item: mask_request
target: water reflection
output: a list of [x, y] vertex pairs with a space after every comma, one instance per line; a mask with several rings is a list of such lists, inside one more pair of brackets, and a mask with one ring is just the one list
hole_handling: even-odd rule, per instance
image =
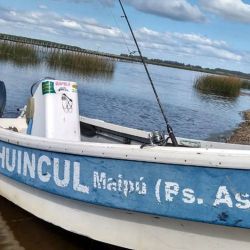
[[120, 250], [124, 249], [99, 242], [71, 233], [39, 219], [11, 203], [0, 196], [0, 249], [5, 250], [13, 249], [14, 250], [34, 250], [32, 249], [41, 250], [45, 249], [62, 250], [97, 250], [101, 249], [108, 250]]
[[228, 102], [237, 100], [237, 97], [239, 96], [229, 96], [231, 97], [227, 96], [219, 95], [211, 91], [204, 90], [200, 90], [200, 89], [195, 91], [197, 94], [201, 99], [205, 99], [209, 101], [219, 99], [217, 100], [230, 101]]
[[227, 97], [214, 94], [203, 92], [203, 93], [198, 91], [194, 91], [194, 95], [197, 95], [195, 96], [201, 100], [199, 101], [205, 103], [209, 105], [211, 103], [224, 106], [226, 108], [231, 107], [229, 106], [233, 107], [237, 101], [237, 97]]
[[113, 76], [113, 72], [109, 71], [97, 70], [86, 71], [75, 67], [65, 67], [64, 65], [52, 64], [54, 63], [45, 66], [49, 69], [47, 70], [52, 70], [57, 72], [59, 74], [65, 73], [73, 78], [87, 79], [96, 78], [102, 79], [103, 81], [107, 82], [112, 80]]
[[34, 66], [38, 65], [41, 61], [34, 47], [30, 46], [31, 45], [13, 43], [4, 41], [0, 42], [0, 61], [8, 61], [12, 63], [17, 66]]

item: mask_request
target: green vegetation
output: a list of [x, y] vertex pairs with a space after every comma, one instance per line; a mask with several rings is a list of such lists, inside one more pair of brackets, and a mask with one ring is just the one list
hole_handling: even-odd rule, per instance
[[18, 42], [9, 42], [0, 40], [0, 60], [9, 61], [17, 65], [22, 66], [27, 66], [36, 65], [44, 62], [51, 68], [65, 72], [77, 75], [86, 76], [92, 76], [111, 77], [114, 71], [115, 67], [115, 60], [105, 57], [81, 52], [71, 52], [60, 49], [56, 50], [51, 48], [47, 48], [45, 53], [41, 48], [36, 45], [29, 45], [24, 43]]
[[20, 65], [32, 65], [40, 63], [40, 60], [35, 48], [30, 45], [28, 45], [20, 43], [16, 43], [0, 42], [0, 60], [4, 60], [11, 61], [15, 64]]
[[240, 78], [234, 77], [221, 76], [211, 75], [203, 75], [199, 77], [195, 80], [195, 82], [194, 87], [199, 91], [203, 93], [209, 93], [217, 95], [219, 95], [227, 97], [235, 97], [239, 96], [241, 86], [241, 82]]
[[53, 52], [48, 55], [48, 59], [47, 60], [48, 66], [58, 70], [61, 70], [70, 73], [75, 74], [94, 75], [113, 74], [115, 65], [113, 60], [94, 55], [83, 54], [72, 52], [63, 52], [65, 53], [57, 52]]
[[243, 79], [245, 80], [243, 80], [242, 78], [241, 83], [241, 88], [244, 89], [250, 89], [250, 81], [248, 80]]
[[[152, 59], [145, 57], [144, 58], [145, 62], [149, 64], [153, 64], [156, 65], [169, 67], [182, 69], [187, 70], [195, 71], [212, 74], [220, 75], [225, 76], [229, 76], [233, 77], [233, 76], [241, 78], [250, 79], [250, 74], [245, 73], [238, 71], [224, 69], [218, 68], [210, 69], [212, 68], [204, 68], [198, 65], [194, 65], [186, 64], [175, 61], [166, 60], [158, 59]], [[138, 55], [134, 55], [122, 54], [119, 56], [123, 58], [120, 59], [139, 62], [141, 61], [140, 57]]]

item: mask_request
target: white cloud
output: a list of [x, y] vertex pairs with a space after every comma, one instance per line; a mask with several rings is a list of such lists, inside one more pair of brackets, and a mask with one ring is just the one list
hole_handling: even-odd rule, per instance
[[[46, 37], [53, 41], [57, 41], [63, 43], [69, 43], [80, 46], [84, 48], [87, 40], [93, 46], [92, 49], [96, 49], [94, 43], [102, 44], [103, 48], [108, 47], [111, 53], [115, 51], [112, 49], [118, 45], [120, 54], [124, 47], [124, 37], [131, 51], [135, 50], [133, 42], [129, 33], [124, 32], [118, 28], [103, 25], [93, 18], [87, 18], [79, 19], [72, 17], [71, 18], [48, 11], [35, 11], [27, 12], [0, 8], [0, 24], [5, 22], [4, 26], [16, 31], [17, 35], [23, 35], [19, 32], [25, 32], [31, 34], [33, 38], [37, 36], [33, 35], [41, 33], [38, 37], [42, 37], [41, 32]], [[199, 34], [191, 33], [167, 32], [161, 32], [150, 29], [146, 27], [135, 30], [135, 34], [142, 49], [147, 56], [158, 54], [158, 58], [166, 59], [167, 55], [171, 54], [175, 56], [180, 56], [188, 61], [192, 58], [198, 57], [219, 59], [228, 60], [236, 62], [245, 60], [244, 54], [232, 50], [226, 42], [222, 40], [216, 40]], [[81, 44], [84, 40], [84, 45]]]
[[204, 36], [196, 34], [190, 33], [189, 34], [183, 33], [174, 33], [174, 35], [175, 37], [184, 41], [187, 43], [198, 43], [203, 45], [212, 46], [222, 46], [226, 47], [227, 45], [227, 43], [225, 41], [221, 40], [213, 40]]
[[221, 16], [225, 18], [226, 19], [237, 21], [239, 22], [250, 23], [250, 4], [245, 3], [241, 0], [199, 0], [202, 7], [208, 11]]
[[198, 34], [189, 33], [165, 32], [158, 32], [148, 29], [145, 27], [136, 31], [136, 36], [138, 37], [139, 41], [143, 41], [143, 48], [156, 49], [172, 53], [183, 54], [194, 57], [195, 55], [200, 56], [207, 57], [211, 57], [219, 59], [223, 59], [235, 61], [240, 61], [243, 59], [241, 54], [233, 51], [229, 49], [227, 43], [221, 40], [214, 40]]
[[183, 44], [190, 45], [200, 44], [203, 45], [219, 47], [224, 47], [226, 48], [228, 46], [226, 42], [222, 40], [213, 40], [205, 36], [197, 34], [192, 33], [164, 32], [159, 32], [151, 30], [145, 27], [142, 28], [136, 31], [136, 35], [142, 40], [146, 40], [151, 41], [155, 40], [159, 43], [170, 44], [176, 44], [181, 41]]
[[120, 29], [112, 27], [109, 28], [105, 27], [94, 26], [92, 25], [86, 24], [84, 28], [86, 29], [84, 30], [94, 34], [106, 37], [121, 38], [122, 34], [122, 31]]
[[45, 11], [40, 12], [38, 11], [34, 12], [16, 11], [5, 9], [0, 7], [1, 23], [5, 22], [9, 25], [19, 29], [21, 25], [25, 29], [37, 31], [39, 29], [43, 30], [52, 34], [59, 34], [57, 33], [68, 35], [71, 30], [71, 36], [79, 36], [99, 39], [103, 39], [114, 38], [120, 40], [122, 37], [127, 35], [121, 31], [121, 30], [115, 27], [105, 26], [99, 23], [93, 18], [85, 18], [81, 19], [65, 17], [49, 11], [45, 12]]
[[199, 50], [197, 50], [194, 52], [201, 55], [201, 52], [203, 56], [206, 55], [209, 57], [215, 57], [219, 59], [231, 60], [236, 61], [240, 61], [242, 60], [242, 56], [241, 55], [230, 51], [222, 48], [218, 48], [210, 46], [202, 45], [198, 45]]
[[80, 24], [76, 21], [74, 20], [63, 19], [59, 21], [58, 22], [59, 25], [70, 29], [81, 30], [82, 30], [82, 28]]
[[38, 7], [41, 9], [47, 9], [49, 8], [45, 5], [39, 5]]
[[205, 17], [204, 16], [198, 7], [199, 6], [191, 5], [188, 1], [184, 0], [173, 0], [169, 1], [163, 0], [125, 0], [124, 2], [129, 4], [136, 8], [137, 10], [155, 15], [160, 16], [179, 21], [201, 22], [205, 21]]
[[59, 34], [54, 28], [48, 27], [39, 27], [39, 29], [46, 32], [47, 33], [58, 35]]
[[142, 28], [138, 31], [148, 36], [158, 37], [160, 34], [159, 32], [151, 30], [145, 27]]
[[0, 24], [5, 24], [6, 22], [6, 21], [0, 18]]
[[[139, 11], [167, 18], [178, 21], [199, 22], [205, 22], [205, 17], [201, 11], [198, 6], [190, 4], [187, 0], [123, 0], [122, 3], [130, 5]], [[111, 0], [100, 0], [98, 1], [108, 6], [112, 6], [119, 1]], [[90, 2], [90, 0], [69, 0], [67, 1], [78, 3]], [[56, 0], [59, 1], [61, 0]]]

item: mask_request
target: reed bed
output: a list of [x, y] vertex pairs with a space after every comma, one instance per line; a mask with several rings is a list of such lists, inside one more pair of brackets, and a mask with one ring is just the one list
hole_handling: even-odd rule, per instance
[[5, 61], [10, 61], [16, 65], [21, 66], [29, 66], [36, 65], [41, 63], [45, 63], [51, 68], [75, 75], [80, 76], [88, 76], [108, 78], [112, 77], [115, 69], [115, 62], [113, 59], [105, 58], [100, 56], [66, 51], [60, 50], [50, 49], [21, 43], [13, 42], [0, 41], [0, 60]]
[[250, 89], [250, 80], [248, 80], [242, 79], [241, 82], [241, 88], [244, 89]]
[[240, 95], [241, 82], [240, 78], [234, 77], [221, 76], [211, 75], [202, 75], [195, 80], [194, 87], [199, 91], [203, 93], [213, 94], [222, 96], [227, 97], [236, 97]]
[[47, 60], [48, 66], [58, 70], [62, 70], [72, 74], [83, 75], [94, 75], [113, 74], [115, 66], [114, 60], [105, 58], [99, 56], [93, 55], [83, 54], [71, 52], [63, 52], [65, 53], [58, 52], [54, 52], [49, 54]]
[[20, 65], [32, 65], [40, 63], [40, 60], [38, 54], [36, 50], [33, 46], [28, 45], [19, 43], [0, 42], [0, 60], [11, 61], [15, 64]]

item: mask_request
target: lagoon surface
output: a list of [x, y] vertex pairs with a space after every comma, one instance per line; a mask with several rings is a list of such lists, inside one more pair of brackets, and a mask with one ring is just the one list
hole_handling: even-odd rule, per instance
[[[87, 77], [74, 75], [49, 69], [43, 64], [33, 67], [18, 67], [11, 64], [0, 62], [1, 78], [6, 84], [7, 90], [7, 99], [6, 116], [11, 116], [16, 115], [16, 109], [25, 105], [30, 93], [30, 87], [33, 82], [45, 76], [50, 76], [62, 80], [70, 80], [78, 82], [79, 96], [80, 114], [86, 116], [99, 119], [131, 127], [147, 130], [164, 130], [165, 128], [163, 121], [152, 90], [142, 65], [137, 63], [131, 63], [117, 62], [114, 74], [112, 76], [108, 75]], [[149, 65], [149, 69], [151, 73], [157, 90], [167, 114], [169, 120], [177, 136], [199, 139], [203, 139], [212, 138], [216, 140], [218, 136], [234, 129], [242, 120], [240, 112], [250, 108], [250, 98], [248, 94], [243, 94], [239, 97], [235, 99], [226, 98], [198, 93], [193, 87], [194, 79], [202, 73], [158, 66]]]
[[[0, 61], [1, 80], [5, 82], [7, 90], [7, 107], [4, 115], [9, 118], [17, 115], [17, 109], [24, 106], [29, 96], [32, 83], [46, 76], [50, 76], [62, 80], [70, 80], [78, 82], [80, 114], [86, 116], [131, 127], [147, 130], [164, 130], [165, 126], [150, 85], [147, 78], [142, 65], [134, 63], [117, 62], [114, 74], [109, 75], [86, 77], [49, 69], [43, 64], [37, 66], [21, 67], [6, 62]], [[149, 65], [149, 69], [171, 125], [174, 129], [176, 136], [204, 139], [211, 138], [217, 141], [223, 135], [232, 131], [242, 120], [240, 112], [250, 108], [250, 99], [249, 92], [245, 91], [237, 99], [232, 99], [198, 93], [193, 87], [194, 80], [202, 73], [164, 67]], [[0, 249], [107, 249], [117, 249], [67, 232], [42, 221], [27, 213], [0, 197]]]

